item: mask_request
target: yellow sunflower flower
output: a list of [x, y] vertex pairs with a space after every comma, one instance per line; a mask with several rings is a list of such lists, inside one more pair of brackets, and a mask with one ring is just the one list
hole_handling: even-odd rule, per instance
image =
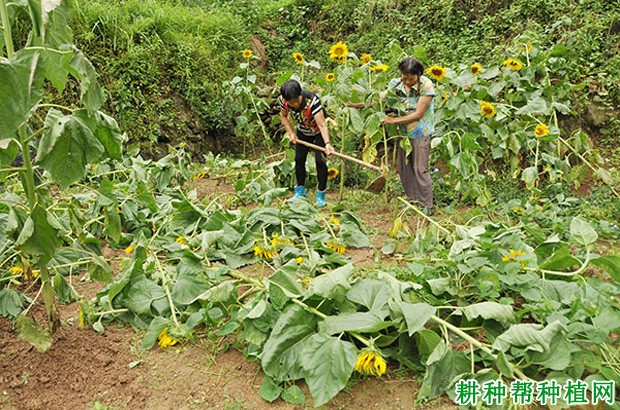
[[181, 236], [180, 236], [176, 238], [176, 242], [180, 245], [182, 246], [186, 246], [187, 244], [186, 240]]
[[248, 49], [245, 49], [242, 53], [243, 58], [246, 59], [250, 59], [253, 55], [252, 51]]
[[371, 54], [364, 53], [360, 58], [361, 63], [364, 65], [369, 64], [372, 59], [372, 58]]
[[338, 218], [337, 218], [333, 215], [331, 215], [330, 218], [331, 222], [335, 225], [340, 225], [340, 222]]
[[334, 62], [340, 65], [344, 64], [346, 61], [346, 57], [342, 56], [343, 57], [335, 57], [331, 60]]
[[175, 344], [180, 341], [170, 336], [167, 332], [167, 328], [162, 331], [158, 337], [158, 344], [160, 348], [163, 348], [175, 345]]
[[506, 59], [503, 63], [504, 66], [511, 69], [511, 70], [516, 71], [521, 70], [523, 67], [522, 63], [518, 60], [513, 58]]
[[388, 70], [389, 68], [389, 66], [385, 64], [380, 64], [382, 65], [378, 65], [371, 67], [371, 71], [382, 71], [384, 72]]
[[304, 60], [304, 58], [302, 54], [298, 52], [294, 52], [292, 55], [295, 62], [299, 64], [302, 64]]
[[297, 265], [301, 265], [302, 264], [304, 259], [302, 258], [304, 257], [299, 256], [301, 257], [297, 257], [295, 260], [297, 264]]
[[483, 67], [479, 64], [474, 64], [470, 66], [472, 72], [474, 76], [478, 76], [482, 71]]
[[207, 172], [205, 171], [203, 171], [199, 173], [195, 175], [194, 174], [193, 181], [196, 181], [205, 178], [207, 176]]
[[426, 70], [429, 75], [434, 79], [438, 81], [442, 80], [446, 74], [446, 70], [442, 67], [437, 65], [433, 65]]
[[534, 131], [534, 135], [537, 137], [540, 137], [546, 135], [550, 133], [548, 126], [542, 123], [539, 123], [536, 127]]
[[80, 305], [79, 309], [78, 318], [78, 323], [79, 327], [84, 327], [85, 325], [85, 316], [83, 310]]
[[346, 248], [344, 245], [334, 242], [326, 242], [326, 246], [338, 253], [344, 255], [346, 250]]
[[280, 238], [278, 233], [273, 233], [271, 241], [271, 245], [275, 246], [280, 245], [284, 245], [289, 244], [294, 247], [295, 245], [293, 241], [289, 239], [283, 238], [285, 239]]
[[328, 180], [332, 180], [336, 178], [339, 174], [339, 172], [337, 168], [328, 168]]
[[23, 274], [24, 270], [22, 266], [18, 265], [11, 267], [8, 272], [9, 272], [10, 275], [18, 276]]
[[362, 351], [358, 356], [355, 367], [355, 371], [363, 374], [381, 376], [386, 372], [387, 365], [385, 361], [378, 353], [371, 351]]
[[[526, 252], [521, 250], [517, 251], [513, 250], [515, 249], [510, 249], [508, 254], [507, 254], [502, 257], [502, 261], [505, 262], [510, 262], [517, 261], [518, 257], [526, 254]], [[519, 261], [522, 267], [525, 267], [526, 263], [527, 262], [523, 260]]]
[[255, 256], [258, 256], [267, 260], [272, 260], [275, 254], [277, 254], [277, 251], [268, 249], [264, 249], [259, 245], [255, 245], [253, 249]]
[[496, 115], [496, 111], [494, 106], [490, 103], [485, 101], [481, 101], [480, 104], [481, 110], [480, 112], [482, 116], [489, 119]]
[[326, 73], [325, 79], [327, 82], [331, 82], [334, 81], [335, 77], [333, 73], [328, 73], [327, 75]]
[[336, 44], [332, 45], [332, 46], [329, 51], [329, 55], [331, 60], [333, 61], [340, 62], [340, 61], [344, 62], [348, 53], [348, 48], [346, 44], [342, 42], [337, 42]]
[[135, 249], [135, 246], [131, 245], [129, 245], [129, 246], [125, 248], [124, 252], [128, 255], [132, 253]]

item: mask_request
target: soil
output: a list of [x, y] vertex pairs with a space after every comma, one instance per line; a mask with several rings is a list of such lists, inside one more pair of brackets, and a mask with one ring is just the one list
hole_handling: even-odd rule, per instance
[[[10, 410], [53, 409], [248, 409], [269, 410], [314, 408], [310, 402], [304, 405], [291, 405], [279, 399], [272, 403], [265, 402], [258, 393], [264, 374], [258, 364], [245, 359], [236, 342], [229, 337], [212, 340], [202, 339], [195, 343], [161, 349], [155, 348], [145, 352], [140, 350], [141, 336], [129, 327], [108, 326], [102, 336], [90, 329], [78, 327], [78, 305], [74, 303], [59, 306], [63, 326], [54, 334], [52, 347], [45, 353], [40, 353], [19, 338], [13, 330], [11, 321], [0, 317], [0, 408]], [[390, 364], [386, 376], [379, 379], [355, 376], [346, 388], [323, 408], [331, 410], [342, 409], [455, 409], [453, 403], [445, 396], [430, 403], [416, 404], [415, 400], [422, 376], [399, 372], [396, 364]], [[356, 211], [372, 233], [373, 249], [347, 249], [356, 265], [370, 263], [382, 257], [380, 250], [392, 223], [393, 209], [388, 209], [379, 200], [369, 209]], [[72, 276], [72, 283], [78, 293], [85, 299], [92, 298], [104, 284]], [[205, 180], [198, 189], [201, 196], [235, 191], [224, 183]], [[124, 252], [105, 248], [104, 255], [116, 272]], [[329, 194], [327, 199], [336, 202], [335, 194]], [[307, 387], [301, 382], [300, 387], [309, 396]], [[40, 320], [42, 310], [34, 315]]]

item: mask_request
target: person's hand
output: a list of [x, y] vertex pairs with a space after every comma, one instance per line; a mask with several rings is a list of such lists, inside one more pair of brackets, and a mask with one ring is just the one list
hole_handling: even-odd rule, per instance
[[395, 117], [385, 116], [383, 120], [382, 119], [382, 124], [387, 125], [396, 124], [397, 118], [398, 117]]
[[333, 147], [330, 143], [327, 143], [325, 147], [325, 153], [329, 156], [330, 156], [335, 153], [335, 151]]
[[295, 144], [296, 142], [296, 135], [294, 134], [288, 134], [288, 136], [289, 142]]

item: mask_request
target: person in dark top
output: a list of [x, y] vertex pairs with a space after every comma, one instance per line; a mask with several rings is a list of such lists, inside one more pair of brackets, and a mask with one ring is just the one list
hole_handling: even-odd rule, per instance
[[[326, 124], [325, 112], [319, 98], [313, 93], [302, 90], [300, 83], [294, 80], [287, 80], [281, 87], [279, 100], [281, 121], [285, 128], [290, 142], [295, 143], [299, 139], [325, 148], [328, 156], [335, 152], [330, 143], [330, 137], [329, 130]], [[289, 201], [294, 201], [302, 197], [306, 197], [305, 184], [306, 173], [305, 164], [310, 148], [300, 144], [295, 145], [295, 168], [297, 184], [294, 195]], [[325, 154], [314, 149], [315, 160], [317, 172], [318, 188], [316, 199], [316, 206], [321, 207], [326, 206], [325, 193], [328, 175]], [[295, 121], [295, 131], [292, 125], [289, 116], [292, 116]]]

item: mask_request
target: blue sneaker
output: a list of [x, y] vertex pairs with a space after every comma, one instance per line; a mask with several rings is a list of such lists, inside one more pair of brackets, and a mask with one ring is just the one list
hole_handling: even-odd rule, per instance
[[316, 202], [316, 206], [319, 207], [324, 207], [326, 206], [326, 202], [325, 191], [317, 191]]
[[290, 202], [293, 202], [300, 198], [305, 198], [306, 196], [305, 186], [298, 186], [296, 187], [295, 188], [295, 193], [292, 198], [289, 199]]

